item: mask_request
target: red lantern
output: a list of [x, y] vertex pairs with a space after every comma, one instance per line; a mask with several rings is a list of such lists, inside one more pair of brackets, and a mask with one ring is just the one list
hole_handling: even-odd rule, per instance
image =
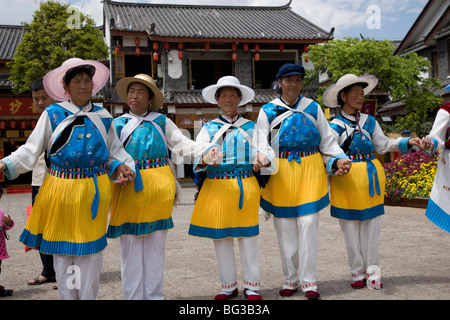
[[121, 48], [121, 45], [117, 44], [115, 48], [115, 52], [120, 52]]
[[156, 51], [155, 53], [154, 51], [153, 56], [154, 61], [158, 61], [159, 59], [159, 55]]
[[257, 53], [260, 49], [260, 48], [259, 44], [255, 44], [254, 47], [254, 49]]
[[31, 123], [32, 130], [33, 129], [36, 127], [37, 121], [33, 120]]
[[154, 51], [158, 50], [159, 46], [158, 42], [153, 42], [153, 50], [156, 50]]
[[280, 43], [282, 44], [279, 44], [279, 48], [280, 52], [283, 52], [285, 47], [284, 48], [284, 44]]
[[170, 46], [171, 45], [167, 42], [164, 43], [164, 48], [165, 50], [169, 50]]
[[1, 121], [0, 124], [0, 128], [1, 130], [5, 130], [6, 128], [6, 122], [5, 121]]
[[305, 53], [309, 52], [309, 48], [308, 45], [304, 45], [304, 51]]
[[183, 52], [181, 49], [178, 53], [178, 57], [181, 61], [183, 58]]
[[205, 50], [208, 51], [210, 50], [210, 44], [209, 43], [205, 43]]
[[178, 48], [179, 50], [183, 49], [183, 43], [181, 42], [178, 43]]
[[136, 49], [136, 55], [139, 56], [140, 56], [141, 52], [140, 48], [138, 46]]
[[17, 123], [16, 125], [16, 121], [11, 121], [10, 124], [11, 129], [16, 129]]
[[305, 62], [308, 62], [309, 60], [306, 56], [304, 59]]
[[21, 129], [24, 130], [27, 128], [27, 124], [26, 121], [22, 121], [21, 124]]
[[237, 56], [236, 52], [233, 52], [232, 56], [232, 60], [235, 61], [237, 60]]
[[249, 48], [248, 44], [244, 44], [243, 47], [244, 52], [248, 52]]
[[260, 60], [260, 54], [258, 53], [256, 53], [254, 58], [256, 62], [259, 62]]
[[138, 46], [139, 46], [140, 42], [140, 38], [137, 36], [135, 39], [135, 45]]
[[236, 51], [237, 50], [237, 46], [236, 43], [232, 43], [232, 51]]

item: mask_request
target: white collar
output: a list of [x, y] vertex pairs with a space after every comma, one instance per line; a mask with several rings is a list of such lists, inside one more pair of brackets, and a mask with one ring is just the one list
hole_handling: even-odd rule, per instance
[[233, 123], [239, 118], [239, 114], [234, 115], [236, 116], [230, 117], [226, 115], [222, 114], [220, 115], [226, 120], [231, 123]]
[[343, 117], [353, 122], [356, 122], [356, 118], [355, 115], [352, 115], [348, 114], [342, 110], [341, 113]]

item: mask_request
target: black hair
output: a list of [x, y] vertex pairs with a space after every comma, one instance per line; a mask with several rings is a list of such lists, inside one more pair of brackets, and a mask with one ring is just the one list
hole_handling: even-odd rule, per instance
[[363, 89], [367, 87], [368, 85], [369, 84], [362, 82], [358, 82], [360, 83], [355, 83], [348, 86], [339, 91], [337, 97], [338, 105], [340, 106], [344, 106], [345, 102], [343, 101], [341, 97], [341, 93], [343, 92], [347, 95], [350, 90], [353, 86], [359, 85], [363, 87]]
[[68, 86], [71, 80], [81, 73], [85, 73], [86, 74], [92, 79], [95, 73], [95, 67], [91, 65], [81, 65], [83, 66], [78, 66], [71, 69], [67, 71], [63, 79], [64, 83]]
[[43, 83], [43, 79], [41, 78], [36, 80], [31, 84], [30, 89], [32, 91], [36, 91], [43, 90], [44, 88]]
[[229, 88], [234, 89], [235, 89], [239, 97], [242, 97], [242, 93], [240, 89], [235, 87], [229, 86], [230, 87], [223, 86], [225, 87], [221, 87], [216, 90], [215, 94], [215, 98], [218, 99], [220, 96], [221, 91], [226, 88], [231, 89]]

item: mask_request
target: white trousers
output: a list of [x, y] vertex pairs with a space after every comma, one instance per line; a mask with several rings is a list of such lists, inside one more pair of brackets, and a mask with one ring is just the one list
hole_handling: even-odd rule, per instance
[[54, 255], [53, 263], [57, 282], [59, 295], [62, 300], [92, 300], [96, 299], [98, 294], [100, 277], [103, 261], [103, 253], [102, 252], [88, 256], [74, 256]]
[[344, 234], [349, 263], [352, 275], [352, 281], [356, 281], [364, 279], [366, 270], [369, 266], [379, 266], [378, 244], [381, 218], [377, 217], [367, 221], [352, 221], [339, 219], [340, 227]]
[[163, 282], [165, 251], [167, 230], [160, 230], [145, 236], [138, 236], [124, 235], [120, 237], [121, 253], [121, 269], [123, 292], [125, 300], [163, 300]]
[[300, 283], [303, 292], [313, 290], [317, 290], [316, 277], [316, 265], [318, 245], [318, 236], [319, 214], [312, 214], [296, 218], [274, 218], [274, 224], [277, 234], [281, 258], [282, 268], [284, 276], [283, 289], [297, 289]]
[[[253, 237], [251, 238], [238, 238], [239, 251], [241, 259], [241, 263], [244, 281], [243, 287], [249, 289], [256, 291], [260, 289], [260, 269], [259, 260], [258, 237]], [[230, 292], [237, 288], [236, 267], [234, 247], [234, 238], [228, 238], [221, 240], [214, 240], [214, 244], [215, 248], [220, 280], [222, 285], [222, 290], [226, 292]]]

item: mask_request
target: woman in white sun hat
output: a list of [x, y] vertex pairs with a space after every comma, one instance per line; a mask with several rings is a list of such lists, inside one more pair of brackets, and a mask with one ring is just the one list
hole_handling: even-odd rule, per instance
[[200, 157], [207, 150], [213, 151], [211, 143], [197, 143], [186, 137], [169, 118], [157, 111], [163, 107], [164, 97], [153, 78], [145, 74], [139, 74], [132, 77], [121, 78], [116, 85], [116, 91], [120, 99], [129, 105], [130, 111], [124, 115], [115, 119], [117, 133], [126, 150], [136, 162], [136, 178], [134, 183], [125, 187], [113, 186], [113, 195], [110, 221], [107, 234], [109, 238], [120, 238], [121, 254], [121, 270], [123, 291], [125, 300], [163, 300], [163, 279], [166, 237], [169, 229], [173, 228], [172, 211], [176, 196], [176, 182], [172, 169], [172, 165], [169, 155], [170, 151], [184, 157]]
[[240, 84], [239, 80], [232, 76], [226, 76], [219, 79], [217, 83], [203, 89], [203, 96], [207, 102], [219, 105], [221, 112], [220, 116], [204, 125], [197, 137], [197, 141], [219, 144], [219, 160], [215, 164], [206, 166], [198, 161], [194, 166], [194, 172], [206, 171], [206, 178], [202, 186], [196, 202], [189, 229], [189, 235], [213, 240], [217, 259], [222, 292], [215, 296], [215, 300], [227, 300], [238, 295], [238, 285], [236, 279], [236, 267], [234, 251], [234, 238], [238, 239], [244, 279], [243, 287], [245, 297], [250, 300], [260, 300], [261, 296], [258, 292], [260, 285], [258, 242], [259, 228], [258, 216], [260, 196], [260, 188], [253, 172], [269, 166], [274, 155], [265, 138], [260, 132], [253, 122], [244, 118], [238, 114], [238, 107], [249, 103], [254, 97], [253, 89]]
[[378, 241], [380, 225], [380, 216], [384, 214], [385, 174], [381, 163], [376, 159], [375, 152], [382, 154], [392, 151], [406, 151], [409, 145], [421, 146], [420, 139], [416, 138], [402, 138], [395, 140], [387, 138], [373, 116], [360, 113], [366, 96], [379, 84], [377, 78], [371, 75], [358, 76], [351, 74], [346, 74], [326, 90], [323, 96], [323, 100], [326, 106], [333, 108], [338, 106], [342, 107], [342, 112], [330, 124], [336, 140], [344, 151], [353, 162], [351, 171], [344, 177], [332, 176], [330, 182], [331, 215], [338, 219], [345, 238], [352, 279], [351, 286], [356, 289], [362, 288], [367, 284], [371, 288], [381, 289], [382, 285], [379, 270]]
[[[36, 198], [31, 215], [20, 238], [21, 242], [28, 247], [37, 248], [44, 254], [54, 255], [54, 267], [61, 299], [95, 299], [97, 295], [103, 258], [102, 252], [107, 244], [106, 236], [108, 215], [111, 199], [111, 187], [110, 176], [116, 184], [125, 185], [134, 179], [134, 161], [126, 152], [117, 136], [112, 116], [104, 109], [91, 103], [90, 97], [101, 90], [109, 77], [109, 70], [101, 62], [73, 58], [66, 61], [59, 67], [49, 72], [44, 78], [44, 89], [54, 100], [62, 102], [48, 106], [43, 112], [35, 128], [25, 144], [9, 156], [0, 161], [0, 171], [4, 171], [8, 179], [14, 179], [18, 176], [33, 169], [41, 154], [45, 152], [49, 171]], [[72, 284], [74, 275], [77, 283]]]

